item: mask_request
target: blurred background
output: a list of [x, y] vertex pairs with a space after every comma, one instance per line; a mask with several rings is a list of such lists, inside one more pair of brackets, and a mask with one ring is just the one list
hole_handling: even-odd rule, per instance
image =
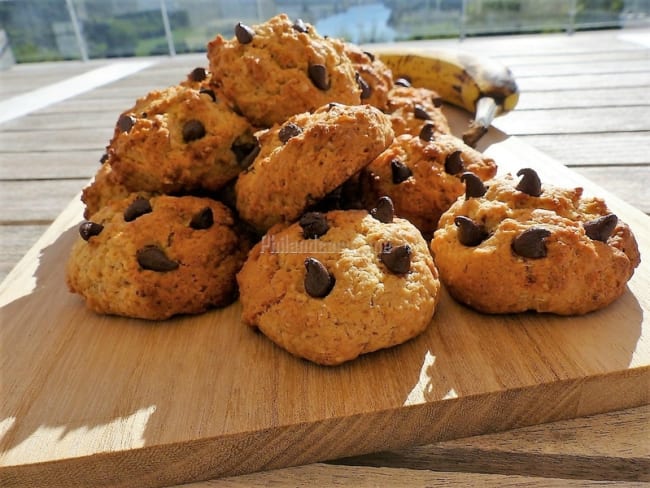
[[314, 24], [320, 34], [344, 38], [355, 43], [385, 42], [390, 41], [532, 33], [561, 32], [571, 33], [578, 30], [605, 29], [650, 25], [650, 0], [320, 0], [0, 0], [0, 52], [3, 66], [17, 63], [78, 59], [162, 55], [205, 51], [206, 43], [218, 33], [230, 38], [236, 22], [255, 24], [281, 12]]

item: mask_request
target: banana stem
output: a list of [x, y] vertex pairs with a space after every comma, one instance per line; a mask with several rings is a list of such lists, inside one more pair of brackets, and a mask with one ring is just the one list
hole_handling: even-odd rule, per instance
[[463, 134], [463, 140], [468, 146], [475, 147], [480, 139], [488, 130], [497, 113], [498, 107], [494, 99], [490, 97], [482, 97], [477, 101], [474, 119], [470, 124], [468, 129]]

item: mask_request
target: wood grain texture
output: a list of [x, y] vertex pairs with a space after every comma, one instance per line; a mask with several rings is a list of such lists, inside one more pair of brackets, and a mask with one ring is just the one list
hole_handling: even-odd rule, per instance
[[568, 488], [581, 487], [621, 487], [630, 488], [647, 486], [646, 482], [637, 482], [597, 481], [534, 477], [519, 475], [496, 475], [488, 474], [436, 472], [398, 468], [346, 466], [343, 475], [340, 467], [320, 464], [282, 469], [256, 474], [179, 485], [174, 488], [232, 488], [258, 486], [279, 488], [312, 487], [316, 486], [320, 488], [353, 486], [359, 488], [394, 487], [427, 488], [469, 487], [476, 486], [491, 488], [514, 487]]
[[22, 223], [52, 221], [64, 210], [72, 198], [79, 194], [81, 188], [87, 183], [87, 179], [58, 180], [55, 185], [49, 180], [35, 181], [0, 181], [0, 223], [4, 224], [11, 223]]
[[[649, 306], [650, 272], [643, 264], [629, 283], [629, 291], [615, 303], [598, 313], [572, 318], [527, 314], [508, 316], [483, 316], [458, 305], [444, 293], [434, 320], [424, 334], [402, 346], [363, 357], [339, 368], [323, 368], [295, 359], [240, 324], [238, 304], [197, 317], [181, 317], [162, 324], [94, 315], [63, 287], [63, 267], [80, 218], [80, 204], [74, 201], [2, 285], [0, 342], [22, 352], [19, 356], [0, 355], [6, 394], [0, 409], [5, 435], [0, 442], [2, 473], [8, 486], [74, 486], [110, 484], [125, 486], [158, 486], [325, 460], [509, 429], [647, 404], [650, 377]], [[487, 153], [498, 159], [502, 171], [515, 170], [523, 159], [538, 170], [544, 181], [580, 184], [588, 193], [602, 190], [527, 145], [493, 131]], [[644, 255], [650, 247], [650, 218], [603, 191], [614, 211], [634, 229]]]
[[552, 109], [559, 107], [568, 108], [619, 107], [633, 107], [650, 105], [650, 95], [645, 87], [631, 87], [613, 92], [612, 87], [606, 88], [586, 89], [580, 90], [579, 96], [573, 91], [536, 91], [530, 90], [522, 93], [517, 106], [517, 110], [529, 110]]
[[103, 152], [102, 147], [76, 151], [67, 151], [63, 154], [59, 154], [49, 151], [28, 151], [17, 153], [0, 153], [0, 180], [15, 180], [30, 181], [45, 180], [90, 179], [100, 167], [100, 160]]
[[650, 138], [647, 131], [638, 132], [592, 133], [540, 135], [519, 135], [522, 140], [554, 158], [569, 166], [605, 166], [615, 178], [619, 178], [619, 171], [624, 171], [620, 166], [648, 166], [650, 162]]
[[40, 236], [44, 233], [51, 223], [51, 221], [44, 221], [42, 222], [33, 222], [32, 224], [22, 223], [18, 225], [14, 225], [0, 224], [0, 239], [3, 251], [0, 255], [0, 282], [7, 276], [9, 272], [15, 265], [37, 241]]
[[[513, 111], [500, 118], [496, 125], [503, 131], [511, 135], [519, 135], [581, 133], [596, 133], [646, 131], [650, 131], [650, 118], [646, 116], [650, 111], [649, 106], [635, 106], [624, 108], [629, 114], [629, 118], [622, 120], [617, 116], [622, 108], [616, 107], [604, 107], [584, 108], [578, 112], [571, 108], [560, 108], [544, 111]], [[650, 86], [650, 77], [648, 82]]]
[[505, 432], [443, 442], [436, 444], [331, 461], [332, 463], [359, 466], [390, 467], [427, 470], [537, 476], [553, 478], [595, 480], [650, 481], [650, 410], [647, 406], [618, 412], [530, 427]]

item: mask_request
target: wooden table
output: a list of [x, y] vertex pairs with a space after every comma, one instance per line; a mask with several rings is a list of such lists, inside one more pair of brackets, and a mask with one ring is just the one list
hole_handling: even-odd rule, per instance
[[[488, 54], [507, 63], [515, 73], [522, 92], [519, 107], [494, 124], [504, 132], [558, 160], [645, 213], [650, 213], [650, 30], [627, 30], [617, 31], [490, 38], [413, 43], [417, 48], [429, 45], [455, 46]], [[0, 143], [0, 278], [10, 284], [16, 273], [10, 271], [94, 174], [118, 114], [147, 91], [176, 83], [193, 67], [206, 65], [204, 55], [128, 60], [106, 60], [19, 65], [0, 73]], [[187, 485], [192, 487], [269, 485], [278, 486], [385, 486], [500, 485], [581, 486], [604, 480], [629, 485], [650, 479], [650, 408], [642, 406], [632, 409], [406, 449]]]

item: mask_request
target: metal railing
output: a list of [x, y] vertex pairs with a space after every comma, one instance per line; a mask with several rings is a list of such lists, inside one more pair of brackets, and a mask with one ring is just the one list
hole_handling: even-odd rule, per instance
[[538, 32], [565, 32], [570, 35], [577, 30], [599, 28], [619, 28], [630, 24], [650, 26], [650, 0], [443, 0], [137, 0], [0, 0], [0, 27], [8, 32], [10, 45], [18, 62], [64, 59], [88, 59], [121, 56], [155, 55], [205, 51], [205, 44], [219, 32], [230, 37], [236, 21], [258, 23], [279, 12], [302, 18], [315, 25], [321, 34], [345, 38], [361, 43], [447, 37], [464, 38], [470, 36]]

